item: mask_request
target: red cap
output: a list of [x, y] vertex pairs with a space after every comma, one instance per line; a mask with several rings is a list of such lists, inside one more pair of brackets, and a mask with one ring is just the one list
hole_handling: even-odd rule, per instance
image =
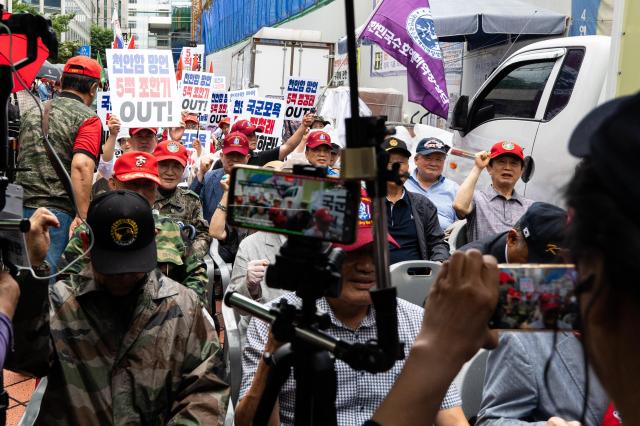
[[145, 152], [135, 151], [130, 151], [121, 155], [115, 162], [113, 172], [114, 177], [120, 181], [124, 182], [139, 179], [148, 179], [160, 185], [160, 181], [158, 175], [157, 160], [153, 155]]
[[320, 208], [315, 211], [314, 216], [316, 220], [323, 222], [333, 222], [334, 218], [326, 208]]
[[199, 124], [199, 122], [198, 117], [194, 114], [189, 114], [185, 116], [184, 120], [185, 124], [187, 122], [193, 122], [197, 124]]
[[524, 162], [524, 156], [523, 149], [520, 145], [506, 141], [500, 141], [495, 144], [491, 147], [490, 156], [491, 160], [500, 156], [509, 154], [517, 157]]
[[231, 120], [229, 116], [227, 116], [222, 119], [222, 120], [219, 121], [218, 126], [222, 125], [220, 124], [225, 124], [229, 125], [231, 124]]
[[102, 68], [97, 61], [86, 56], [76, 56], [69, 59], [65, 64], [63, 71], [63, 73], [75, 74], [79, 75], [83, 75], [100, 80], [101, 76]]
[[331, 148], [332, 147], [331, 143], [331, 139], [330, 135], [325, 132], [321, 131], [314, 131], [310, 132], [307, 138], [306, 145], [309, 148], [315, 148], [321, 145], [326, 145]]
[[147, 127], [145, 128], [130, 128], [129, 131], [130, 136], [132, 136], [143, 130], [149, 130], [153, 132], [155, 134], [157, 134], [158, 130], [158, 128], [155, 128]]
[[181, 143], [169, 140], [165, 140], [158, 144], [155, 149], [153, 153], [157, 161], [171, 160], [175, 160], [179, 162], [183, 167], [186, 167], [187, 162], [189, 154], [186, 148]]
[[[348, 252], [357, 250], [369, 244], [373, 243], [373, 222], [371, 212], [371, 200], [364, 189], [361, 189], [361, 198], [359, 212], [359, 218], [356, 229], [356, 238], [354, 243], [347, 245], [335, 243], [334, 242], [333, 247], [340, 248]], [[400, 246], [392, 236], [387, 233], [387, 241], [399, 249]]]
[[249, 141], [247, 137], [243, 133], [239, 132], [232, 132], [227, 135], [224, 139], [222, 149], [222, 154], [227, 154], [231, 152], [237, 152], [243, 155], [249, 155]]
[[245, 136], [249, 136], [255, 132], [264, 133], [264, 127], [254, 126], [249, 120], [241, 119], [234, 123], [231, 129], [231, 132], [242, 132]]

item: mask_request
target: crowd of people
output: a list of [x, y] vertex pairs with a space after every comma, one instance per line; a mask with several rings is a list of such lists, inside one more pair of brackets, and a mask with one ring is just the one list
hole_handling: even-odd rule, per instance
[[[309, 213], [289, 199], [277, 200], [262, 190], [238, 200], [229, 200], [229, 176], [234, 166], [248, 164], [289, 172], [295, 164], [307, 164], [323, 169], [328, 177], [339, 177], [342, 147], [331, 139], [331, 122], [309, 112], [289, 138], [272, 150], [256, 151], [261, 128], [244, 119], [220, 121], [209, 153], [198, 142], [191, 153], [181, 141], [185, 129], [200, 126], [188, 113], [176, 129], [130, 128], [129, 137], [117, 139], [122, 122], [112, 114], [104, 144], [101, 123], [91, 106], [99, 86], [101, 66], [91, 58], [73, 57], [65, 65], [59, 94], [38, 109], [21, 112], [17, 181], [24, 189], [24, 214], [32, 224], [26, 240], [34, 276], [22, 270], [16, 277], [0, 274], [0, 331], [6, 368], [48, 379], [37, 422], [44, 424], [222, 424], [230, 401], [216, 315], [204, 258], [213, 246], [232, 269], [229, 289], [273, 306], [282, 297], [295, 305], [302, 301], [293, 293], [268, 287], [265, 272], [287, 240], [286, 236], [230, 226], [227, 216], [230, 201], [247, 207], [246, 216], [273, 225], [302, 226], [308, 236], [323, 236], [336, 217], [323, 207]], [[339, 425], [467, 425], [470, 420], [480, 425], [610, 425], [640, 423], [639, 344], [635, 329], [640, 317], [634, 250], [640, 242], [636, 186], [632, 186], [636, 155], [640, 153], [640, 95], [608, 102], [589, 115], [576, 129], [568, 149], [581, 161], [565, 192], [568, 210], [527, 198], [515, 189], [524, 169], [523, 147], [509, 141], [496, 141], [489, 150], [478, 153], [470, 173], [460, 186], [443, 175], [449, 146], [437, 138], [424, 138], [412, 153], [404, 140], [391, 135], [381, 145], [388, 155], [388, 168], [397, 170], [400, 178], [387, 184], [386, 209], [390, 263], [419, 260], [443, 263], [424, 308], [398, 298], [398, 333], [405, 346], [404, 358], [383, 374], [356, 371], [340, 360], [336, 361], [336, 411]], [[332, 244], [344, 250], [340, 296], [319, 298], [317, 308], [329, 314], [328, 333], [338, 338], [363, 343], [376, 338], [376, 321], [369, 291], [376, 287], [371, 202], [363, 191], [354, 244]], [[558, 294], [536, 294], [538, 317], [518, 318], [518, 309], [533, 300], [498, 271], [497, 263], [576, 263], [577, 283], [570, 297], [575, 310], [560, 322]], [[252, 424], [271, 366], [263, 356], [281, 347], [266, 323], [244, 314], [240, 325], [244, 339], [241, 395], [235, 407], [235, 424]], [[463, 413], [460, 391], [452, 381], [465, 363], [481, 348], [496, 348], [489, 354], [479, 410], [472, 420]], [[294, 424], [296, 383], [292, 375], [284, 384], [268, 424]], [[541, 333], [496, 332], [488, 327], [498, 305], [503, 315], [500, 327], [513, 329], [538, 320], [540, 328], [576, 330]], [[59, 172], [47, 160], [42, 131], [46, 131], [71, 180], [72, 195], [68, 193]], [[467, 244], [451, 252], [449, 233], [464, 218]], [[477, 182], [486, 169], [492, 184], [480, 189]], [[58, 272], [56, 280], [39, 279]], [[216, 286], [215, 297], [222, 297], [222, 287]], [[417, 168], [408, 167], [412, 156]]]

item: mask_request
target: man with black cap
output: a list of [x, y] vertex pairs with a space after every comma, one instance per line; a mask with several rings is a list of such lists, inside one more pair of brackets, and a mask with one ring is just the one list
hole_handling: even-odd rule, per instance
[[[318, 309], [328, 313], [331, 323], [326, 332], [342, 340], [365, 342], [376, 338], [377, 332], [375, 315], [371, 305], [370, 291], [375, 285], [375, 267], [373, 257], [373, 223], [371, 215], [371, 199], [362, 196], [359, 219], [357, 226], [355, 243], [347, 245], [335, 244], [334, 246], [343, 249], [346, 255], [341, 269], [341, 293], [338, 298], [324, 297], [317, 301]], [[336, 413], [338, 425], [361, 425], [369, 418], [393, 386], [404, 364], [404, 360], [397, 361], [389, 371], [376, 374], [354, 370], [341, 360], [337, 360], [335, 366], [337, 381]], [[236, 408], [235, 425], [240, 426], [251, 424], [264, 389], [266, 378], [270, 368], [263, 358], [263, 352], [273, 352], [279, 344], [269, 337], [269, 325], [253, 317], [247, 331], [247, 344], [243, 352], [242, 383], [239, 402]], [[404, 342], [405, 359], [411, 345], [419, 332], [424, 309], [398, 298], [397, 307], [399, 339]], [[295, 408], [295, 380], [292, 373], [281, 389], [270, 424], [293, 425]], [[451, 384], [442, 402], [434, 423], [438, 426], [466, 424], [457, 387]], [[301, 301], [293, 292], [281, 297], [300, 307]], [[398, 246], [391, 235], [387, 235], [388, 243]], [[272, 304], [282, 299], [278, 297]]]
[[15, 318], [15, 350], [10, 361], [11, 367], [40, 377], [48, 376], [48, 384], [42, 400], [38, 422], [44, 424], [179, 424], [188, 423], [212, 425], [219, 424], [224, 416], [228, 394], [227, 385], [213, 373], [221, 367], [218, 356], [220, 348], [212, 322], [203, 311], [195, 294], [161, 273], [157, 268], [154, 218], [148, 201], [137, 193], [126, 190], [116, 190], [101, 195], [92, 201], [87, 216], [93, 242], [90, 252], [91, 268], [49, 287], [47, 280], [29, 282]]
[[[206, 287], [208, 279], [206, 273], [206, 266], [202, 260], [189, 252], [182, 238], [180, 228], [174, 221], [154, 211], [158, 266], [164, 274], [196, 292], [205, 307], [207, 303]], [[156, 199], [157, 188], [161, 181], [158, 175], [157, 159], [151, 153], [131, 151], [119, 156], [114, 165], [114, 173], [109, 182], [111, 190], [125, 189], [134, 191], [144, 197], [152, 207]], [[85, 252], [89, 242], [89, 236], [84, 225], [80, 225], [76, 230], [65, 249], [61, 263], [68, 268], [67, 273], [79, 275], [89, 262], [86, 258], [77, 259]]]
[[465, 251], [472, 249], [476, 249], [485, 254], [493, 255], [499, 263], [552, 263], [556, 261], [565, 236], [565, 230], [567, 223], [567, 212], [558, 207], [544, 202], [535, 202], [510, 230], [472, 242], [459, 249]]
[[[394, 182], [388, 182], [386, 199], [388, 227], [389, 232], [398, 243], [399, 247], [390, 246], [390, 264], [410, 260], [428, 260], [441, 262], [449, 258], [449, 246], [444, 240], [444, 234], [438, 220], [438, 211], [435, 205], [425, 196], [405, 190], [404, 186]], [[388, 168], [392, 168], [394, 164], [400, 165], [398, 170], [402, 183], [406, 182], [408, 176], [410, 152], [407, 147], [405, 142], [395, 137], [387, 137], [381, 147], [389, 153]]]
[[409, 191], [423, 195], [429, 199], [437, 208], [440, 225], [444, 231], [457, 220], [455, 212], [453, 208], [453, 202], [459, 187], [457, 183], [445, 177], [443, 173], [446, 157], [450, 147], [439, 139], [431, 137], [423, 139], [417, 144], [415, 158], [416, 167], [405, 183], [405, 188]]

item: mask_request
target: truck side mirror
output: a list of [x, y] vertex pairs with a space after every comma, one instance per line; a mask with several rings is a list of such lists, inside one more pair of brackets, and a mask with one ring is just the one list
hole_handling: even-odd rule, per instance
[[535, 170], [535, 163], [532, 157], [528, 156], [524, 158], [523, 172], [521, 178], [523, 182], [527, 183], [530, 181], [534, 174]]
[[467, 127], [468, 123], [468, 109], [469, 97], [466, 95], [462, 95], [458, 100], [455, 105], [450, 128], [456, 130], [463, 132], [466, 132]]

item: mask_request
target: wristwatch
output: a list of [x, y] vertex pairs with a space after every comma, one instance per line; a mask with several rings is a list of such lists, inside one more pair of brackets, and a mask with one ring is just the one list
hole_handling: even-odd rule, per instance
[[227, 207], [225, 206], [221, 203], [220, 202], [217, 206], [217, 209], [219, 209], [224, 212], [227, 212]]

